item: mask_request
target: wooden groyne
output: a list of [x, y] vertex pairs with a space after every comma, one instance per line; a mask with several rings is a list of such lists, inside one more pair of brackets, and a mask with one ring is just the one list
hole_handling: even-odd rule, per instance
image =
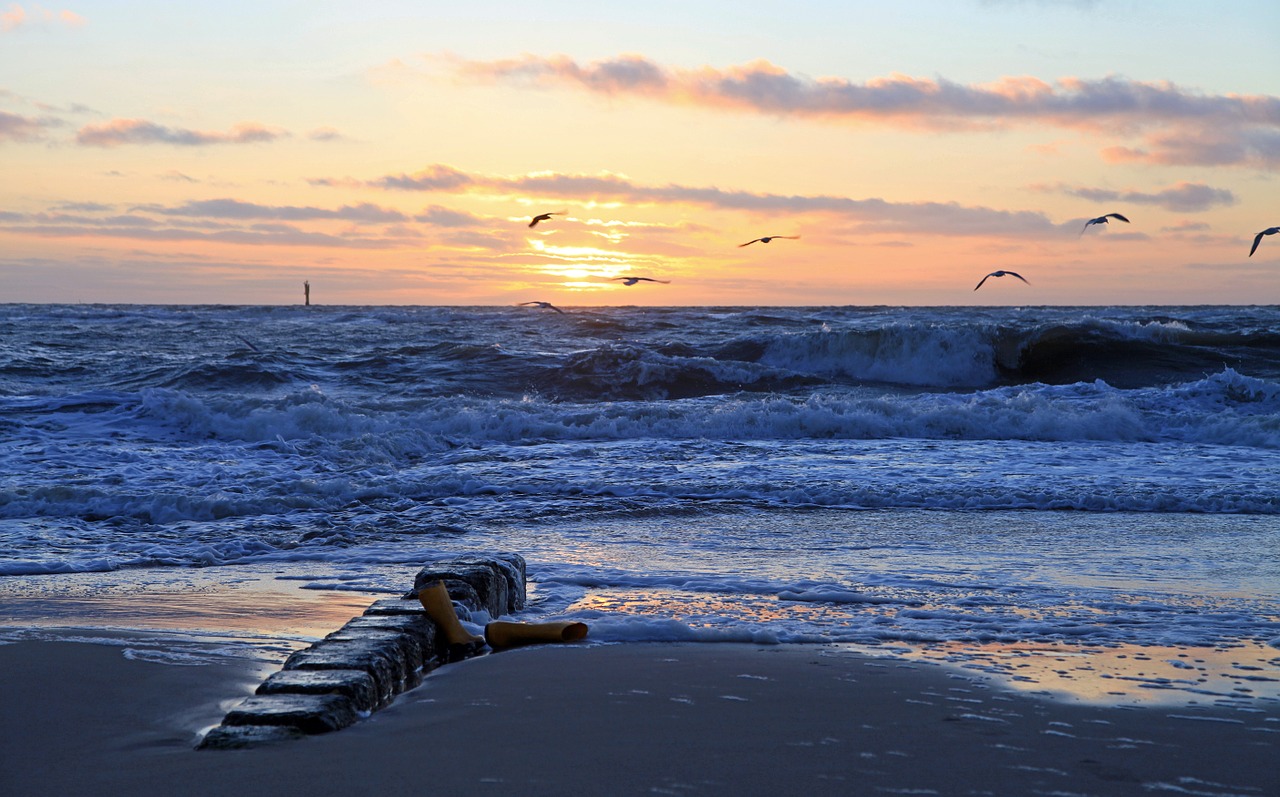
[[486, 650], [483, 642], [451, 646], [425, 611], [416, 594], [421, 589], [442, 580], [461, 618], [482, 610], [494, 619], [522, 609], [526, 598], [526, 568], [524, 558], [511, 553], [482, 556], [465, 556], [435, 561], [423, 567], [415, 578], [414, 589], [402, 597], [377, 600], [363, 613], [323, 639], [290, 655], [280, 670], [266, 679], [253, 695], [227, 713], [221, 724], [209, 731], [198, 745], [198, 749], [234, 749], [338, 730], [389, 704], [397, 695], [420, 684], [424, 675], [440, 665], [474, 656]]

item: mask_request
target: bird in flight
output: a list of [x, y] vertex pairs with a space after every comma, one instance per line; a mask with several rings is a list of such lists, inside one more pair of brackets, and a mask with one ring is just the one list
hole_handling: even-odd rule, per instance
[[778, 238], [787, 239], [799, 239], [801, 236], [791, 236], [776, 235], [772, 236], [768, 236], [755, 239], [739, 245], [739, 247], [744, 247], [757, 242], [768, 244], [773, 240]]
[[665, 284], [669, 284], [670, 280], [660, 280], [646, 277], [625, 276], [610, 278], [615, 281], [623, 281], [626, 286], [631, 286], [641, 281]]
[[974, 289], [975, 292], [983, 285], [988, 278], [995, 277], [1013, 276], [1025, 283], [1029, 284], [1029, 282], [1019, 274], [1015, 272], [1002, 270], [997, 270], [983, 277], [982, 279]]
[[1091, 225], [1108, 223], [1109, 218], [1114, 218], [1128, 224], [1130, 220], [1118, 213], [1110, 213], [1102, 216], [1087, 220], [1081, 231], [1080, 236]]
[[552, 212], [539, 214], [534, 216], [528, 225], [531, 228], [536, 226], [540, 222], [549, 220], [552, 216], [559, 215], [563, 215], [565, 211], [559, 212]]
[[548, 302], [544, 301], [530, 301], [528, 302], [523, 302], [518, 306], [536, 306], [540, 308], [553, 310], [564, 315], [564, 311]]
[[1269, 235], [1280, 233], [1280, 226], [1276, 226], [1264, 230], [1260, 232], [1255, 236], [1249, 255], [1251, 257], [1258, 247], [1263, 237]]

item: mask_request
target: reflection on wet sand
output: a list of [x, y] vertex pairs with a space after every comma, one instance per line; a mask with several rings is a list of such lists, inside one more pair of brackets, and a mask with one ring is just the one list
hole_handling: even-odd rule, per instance
[[896, 651], [909, 657], [944, 663], [987, 674], [1015, 690], [1083, 703], [1144, 706], [1206, 704], [1242, 707], [1254, 703], [1280, 703], [1280, 651], [1261, 644], [1243, 643], [1237, 646], [1218, 648], [1117, 645], [1107, 647], [1065, 644], [973, 644], [947, 643]]
[[113, 573], [60, 574], [7, 578], [0, 582], [0, 599], [5, 607], [2, 625], [36, 628], [121, 629], [167, 632], [219, 633], [237, 637], [268, 637], [305, 639], [324, 636], [364, 610], [378, 595], [306, 588], [303, 580], [282, 578], [269, 567], [243, 567], [230, 574], [227, 568], [176, 571], [172, 569]]

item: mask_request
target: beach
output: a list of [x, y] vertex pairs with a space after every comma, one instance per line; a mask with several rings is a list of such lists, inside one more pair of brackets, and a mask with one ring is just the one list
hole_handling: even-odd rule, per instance
[[1280, 797], [1280, 240], [1273, 179], [1280, 173], [1280, 4], [1005, 2], [650, 4], [335, 3], [167, 4], [145, 16], [95, 1], [56, 8], [13, 0], [0, 9], [0, 147], [9, 150], [0, 213], [0, 797], [423, 795], [954, 795], [958, 797]]
[[254, 687], [264, 668], [243, 658], [189, 667], [127, 659], [119, 646], [43, 641], [0, 645], [5, 717], [0, 733], [4, 767], [0, 788], [5, 794], [127, 795], [342, 795], [396, 791], [465, 794], [1008, 794], [1132, 795], [1151, 794], [1268, 795], [1279, 791], [1280, 706], [1271, 701], [1245, 709], [1201, 704], [1149, 708], [1082, 704], [1011, 692], [985, 677], [955, 668], [852, 653], [832, 646], [652, 643], [556, 646], [513, 650], [443, 667], [382, 711], [340, 732], [246, 750], [194, 750], [199, 733]]

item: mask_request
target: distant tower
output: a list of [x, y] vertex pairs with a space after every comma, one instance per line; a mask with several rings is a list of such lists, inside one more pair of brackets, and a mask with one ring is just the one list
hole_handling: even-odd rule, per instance
[[309, 281], [304, 281], [304, 297], [306, 306], [310, 306], [310, 288]]

